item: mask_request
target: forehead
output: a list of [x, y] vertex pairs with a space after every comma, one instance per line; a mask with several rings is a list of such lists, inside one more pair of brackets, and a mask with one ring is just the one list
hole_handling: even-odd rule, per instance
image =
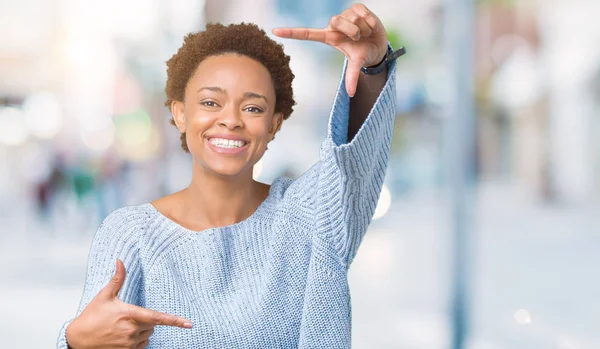
[[258, 92], [274, 95], [274, 86], [269, 72], [266, 67], [259, 62], [249, 57], [233, 53], [226, 53], [226, 54], [211, 56], [203, 60], [198, 66], [189, 83], [195, 89], [207, 86], [213, 86], [220, 87], [228, 91]]

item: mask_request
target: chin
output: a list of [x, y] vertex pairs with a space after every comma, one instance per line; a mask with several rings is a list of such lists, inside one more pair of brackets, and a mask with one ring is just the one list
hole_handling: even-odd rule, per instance
[[253, 167], [248, 162], [242, 161], [231, 161], [232, 159], [210, 159], [205, 158], [199, 162], [200, 166], [205, 169], [207, 173], [210, 173], [222, 177], [235, 177], [242, 176], [246, 173], [252, 174]]
[[248, 172], [252, 173], [251, 169], [249, 172], [248, 168], [236, 166], [207, 166], [210, 171], [211, 172], [218, 176], [223, 177], [237, 177], [243, 175], [243, 174]]

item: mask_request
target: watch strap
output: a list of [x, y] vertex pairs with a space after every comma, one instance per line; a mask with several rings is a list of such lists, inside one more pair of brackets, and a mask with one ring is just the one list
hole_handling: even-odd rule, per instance
[[388, 50], [384, 58], [378, 65], [367, 67], [362, 67], [361, 70], [364, 73], [368, 75], [375, 75], [381, 73], [390, 63], [406, 53], [405, 47], [402, 47], [395, 51], [392, 50], [391, 46], [388, 46]]

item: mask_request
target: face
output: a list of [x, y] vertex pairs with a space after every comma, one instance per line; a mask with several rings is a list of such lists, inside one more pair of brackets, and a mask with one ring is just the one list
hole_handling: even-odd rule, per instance
[[275, 103], [275, 93], [273, 83], [269, 72], [262, 64], [246, 56], [229, 53], [206, 58], [200, 63], [186, 88], [184, 101], [174, 101], [171, 106], [175, 122], [180, 132], [185, 132], [187, 144], [196, 164], [208, 171], [223, 176], [251, 175], [253, 167], [263, 155], [268, 144], [280, 127], [282, 120], [282, 113], [274, 113]]

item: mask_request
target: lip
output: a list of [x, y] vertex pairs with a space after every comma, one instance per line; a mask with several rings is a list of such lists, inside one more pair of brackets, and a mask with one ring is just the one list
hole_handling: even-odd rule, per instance
[[[241, 138], [233, 136], [219, 135], [215, 135], [213, 136], [207, 137], [206, 142], [209, 148], [215, 152], [224, 155], [237, 155], [246, 151], [249, 147], [249, 142]], [[208, 140], [211, 138], [221, 138], [231, 140], [237, 140], [244, 141], [245, 145], [241, 147], [237, 148], [221, 148], [214, 145]]]

